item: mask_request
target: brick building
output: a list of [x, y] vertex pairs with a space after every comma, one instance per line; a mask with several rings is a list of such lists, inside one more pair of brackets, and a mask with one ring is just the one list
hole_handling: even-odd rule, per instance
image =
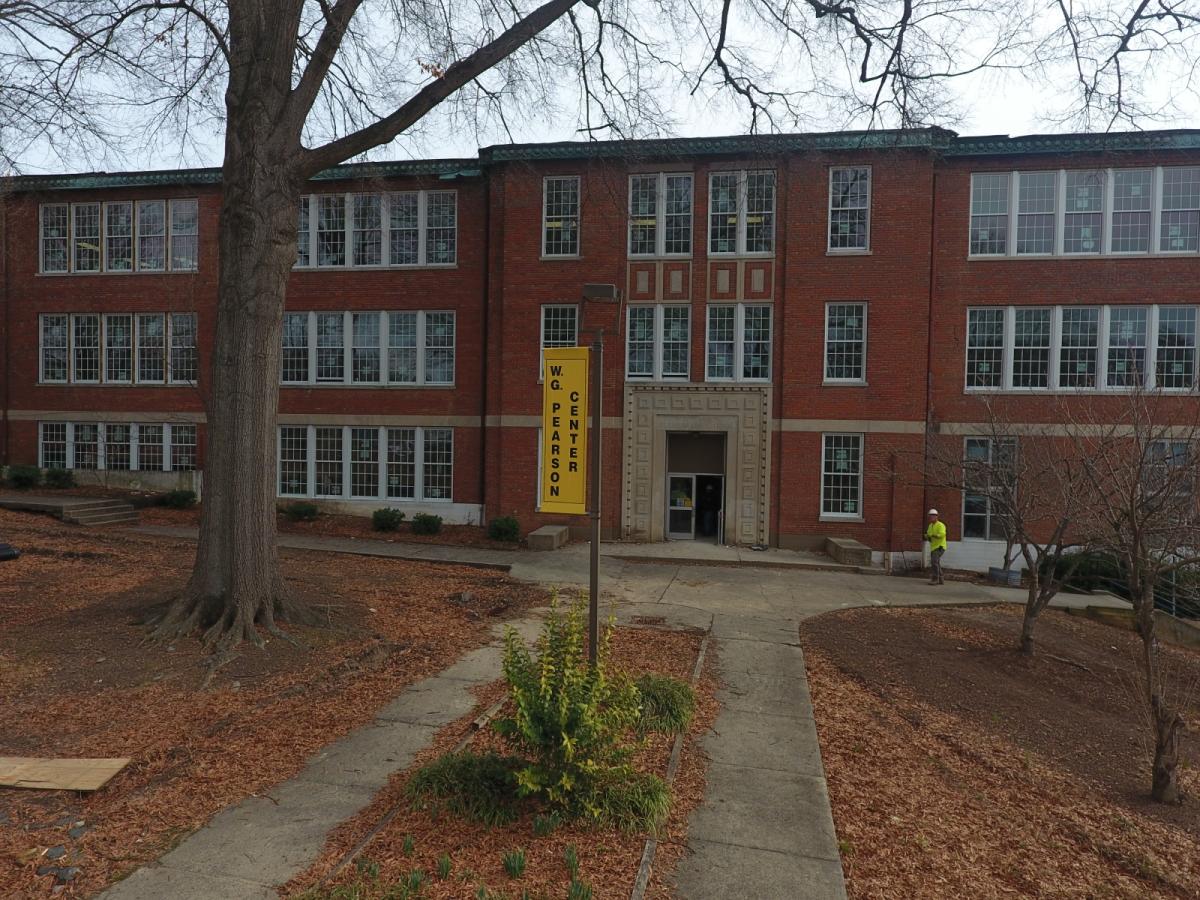
[[[920, 457], [928, 433], [963, 441], [968, 453], [992, 452], [979, 435], [980, 396], [1004, 396], [1050, 434], [1064, 396], [1099, 405], [1142, 372], [1151, 385], [1180, 393], [1180, 411], [1196, 403], [1197, 277], [1200, 273], [1200, 131], [964, 138], [939, 128], [888, 132], [495, 146], [470, 159], [346, 165], [320, 175], [301, 205], [297, 265], [289, 285], [283, 342], [277, 467], [280, 498], [310, 497], [339, 510], [366, 513], [386, 504], [462, 522], [515, 513], [525, 530], [547, 522], [584, 523], [538, 513], [541, 348], [588, 343], [604, 327], [603, 528], [612, 538], [711, 539], [804, 548], [831, 536], [856, 537], [879, 553], [918, 549], [926, 506], [942, 507], [958, 566], [998, 562], [1001, 546], [982, 498], [933, 492], [897, 474], [899, 457]], [[67, 467], [104, 484], [195, 484], [203, 467], [205, 371], [215, 317], [219, 170], [12, 178], [3, 205], [0, 463]], [[620, 305], [583, 301], [584, 283], [612, 283], [620, 289]]]

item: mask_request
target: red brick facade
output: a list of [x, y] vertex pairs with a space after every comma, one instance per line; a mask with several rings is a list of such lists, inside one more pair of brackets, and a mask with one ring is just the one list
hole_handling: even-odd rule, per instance
[[[347, 168], [313, 183], [312, 193], [455, 191], [455, 263], [406, 267], [296, 269], [289, 285], [286, 309], [297, 312], [454, 311], [453, 383], [421, 386], [312, 385], [280, 387], [280, 425], [379, 429], [381, 456], [396, 427], [453, 429], [452, 494], [393, 502], [473, 520], [514, 513], [525, 531], [545, 523], [583, 521], [537, 513], [540, 342], [544, 304], [577, 306], [577, 341], [588, 344], [597, 326], [605, 327], [603, 527], [613, 537], [658, 539], [669, 528], [664, 435], [725, 434], [725, 540], [804, 547], [829, 536], [855, 537], [880, 552], [916, 550], [927, 505], [942, 505], [952, 541], [961, 538], [961, 497], [931, 492], [898, 474], [901, 457], [919, 457], [926, 433], [959, 434], [980, 416], [979, 398], [965, 384], [967, 309], [979, 307], [1167, 306], [1197, 304], [1197, 252], [1066, 255], [970, 255], [973, 173], [1143, 170], [1156, 192], [1149, 216], [1163, 215], [1162, 171], [1200, 166], [1200, 132], [1168, 132], [1138, 136], [973, 139], [934, 131], [489, 148], [479, 159]], [[0, 464], [38, 463], [40, 422], [191, 422], [199, 425], [199, 463], [203, 464], [205, 364], [214, 320], [219, 191], [215, 172], [16, 179], [3, 206]], [[41, 205], [162, 198], [199, 199], [199, 260], [195, 272], [47, 274], [40, 271]], [[198, 325], [199, 385], [51, 384], [40, 379], [40, 316], [70, 314], [195, 312]], [[660, 173], [692, 175], [690, 254], [630, 256], [630, 176]], [[739, 186], [762, 172], [774, 173], [773, 243], [767, 252], [709, 254], [710, 230], [738, 217], [710, 214], [710, 175]], [[711, 308], [738, 303], [770, 316], [770, 377], [743, 383], [709, 378]], [[687, 319], [686, 378], [626, 378], [628, 311], [645, 303], [665, 304]], [[869, 168], [869, 242], [860, 251], [830, 251], [830, 171], [848, 167]], [[849, 384], [826, 379], [826, 305], [865, 304], [865, 377]], [[544, 178], [578, 177], [578, 253], [557, 258], [543, 255]], [[861, 452], [857, 479], [840, 514], [822, 515], [822, 468], [840, 465], [823, 451], [827, 434], [846, 435]], [[1052, 424], [1062, 391], [1015, 392], [1022, 418]], [[614, 283], [624, 296], [621, 306], [582, 301], [584, 283]], [[1052, 220], [1062, 245], [1068, 178], [1048, 178], [1058, 192]], [[1106, 215], [1121, 209], [1125, 175], [1109, 177]], [[343, 506], [366, 512], [393, 500], [354, 498], [346, 486]], [[746, 235], [763, 220], [748, 205], [739, 212]], [[1190, 222], [1187, 212], [1164, 215], [1153, 236], [1177, 221]], [[1191, 386], [1178, 403], [1195, 404], [1194, 361]], [[1076, 401], [1104, 404], [1098, 390]], [[736, 340], [738, 360], [755, 349]], [[1015, 207], [1003, 227], [1016, 234]]]

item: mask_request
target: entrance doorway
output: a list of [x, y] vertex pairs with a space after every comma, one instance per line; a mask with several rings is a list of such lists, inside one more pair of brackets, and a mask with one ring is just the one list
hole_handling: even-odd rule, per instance
[[669, 540], [703, 540], [722, 543], [724, 539], [725, 476], [725, 433], [668, 432], [666, 535]]

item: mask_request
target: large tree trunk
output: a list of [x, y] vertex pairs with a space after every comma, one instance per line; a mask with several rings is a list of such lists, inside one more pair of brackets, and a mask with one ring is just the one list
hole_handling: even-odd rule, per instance
[[261, 643], [256, 625], [278, 634], [275, 619], [297, 611], [286, 600], [277, 557], [275, 500], [276, 430], [282, 313], [287, 282], [296, 254], [297, 208], [301, 190], [299, 128], [288, 120], [286, 103], [290, 86], [292, 49], [288, 31], [270, 18], [292, 4], [264, 2], [231, 6], [231, 71], [226, 100], [228, 114], [222, 192], [217, 320], [205, 388], [207, 427], [200, 540], [189, 586], [158, 622], [157, 636], [170, 637], [204, 629], [206, 641], [221, 649], [247, 639]]
[[1177, 772], [1179, 758], [1179, 737], [1183, 727], [1182, 716], [1168, 703], [1163, 674], [1159, 665], [1159, 647], [1156, 632], [1153, 579], [1144, 578], [1135, 612], [1137, 629], [1142, 641], [1142, 656], [1147, 698], [1154, 737], [1154, 753], [1152, 775], [1152, 799], [1164, 803], [1176, 803], [1181, 800]]

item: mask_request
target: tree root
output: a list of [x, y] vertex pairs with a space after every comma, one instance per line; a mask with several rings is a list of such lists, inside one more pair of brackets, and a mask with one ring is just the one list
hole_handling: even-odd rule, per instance
[[210, 681], [213, 673], [227, 662], [228, 654], [245, 641], [261, 648], [266, 644], [264, 633], [298, 647], [309, 648], [305, 642], [280, 628], [275, 618], [297, 625], [323, 626], [327, 618], [318, 610], [279, 591], [268, 601], [245, 600], [240, 603], [226, 596], [203, 594], [189, 589], [164, 606], [150, 611], [142, 621], [149, 629], [146, 639], [148, 643], [167, 643], [199, 634], [202, 645], [213, 658], [206, 681]]

